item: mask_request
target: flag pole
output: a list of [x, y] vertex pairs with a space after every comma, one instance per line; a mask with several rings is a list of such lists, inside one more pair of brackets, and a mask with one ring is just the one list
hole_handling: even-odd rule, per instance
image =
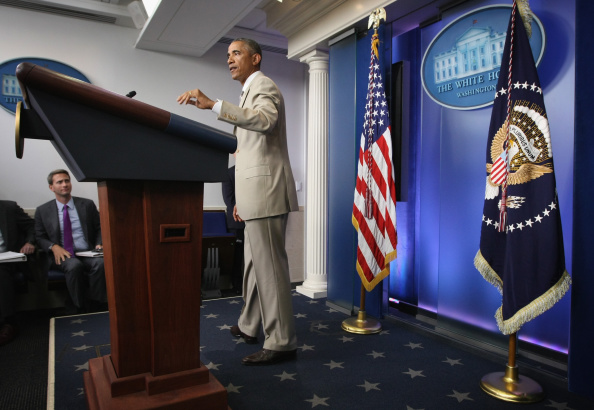
[[357, 317], [353, 317], [346, 319], [342, 322], [342, 329], [350, 333], [363, 334], [375, 334], [381, 332], [381, 323], [377, 320], [373, 318], [367, 318], [365, 308], [366, 291], [362, 283], [361, 286], [361, 299], [360, 308]]
[[542, 387], [535, 381], [525, 376], [520, 376], [518, 370], [516, 363], [517, 337], [517, 333], [513, 333], [509, 337], [508, 363], [505, 372], [498, 372], [490, 373], [484, 376], [480, 383], [481, 388], [488, 394], [500, 400], [519, 403], [532, 403], [537, 402], [543, 399], [544, 395]]
[[[374, 225], [376, 214], [383, 212], [378, 210], [376, 205], [374, 209], [374, 178], [371, 170], [375, 161], [373, 153], [374, 139], [381, 135], [382, 140], [384, 137], [382, 132], [373, 134], [378, 123], [371, 117], [366, 117], [366, 130], [362, 135], [362, 147], [367, 147], [359, 159], [358, 180], [355, 192], [355, 202], [353, 216], [353, 222], [357, 230], [363, 229], [358, 223], [367, 226], [367, 221]], [[373, 100], [377, 98], [376, 102], [379, 106], [381, 101], [385, 105], [385, 93], [378, 91], [382, 86], [381, 81], [381, 74], [376, 75], [374, 70], [379, 67], [379, 47], [378, 28], [382, 20], [386, 20], [386, 13], [384, 8], [378, 8], [371, 13], [368, 23], [368, 29], [373, 27], [374, 31], [371, 43], [371, 60], [368, 92], [367, 97], [368, 103], [367, 108], [375, 107]], [[360, 307], [357, 317], [352, 317], [343, 321], [342, 329], [348, 332], [360, 334], [374, 334], [381, 332], [381, 325], [377, 319], [367, 318], [365, 308], [366, 289], [363, 282], [365, 274], [360, 271], [361, 279], [361, 288]], [[384, 193], [389, 199], [393, 191], [393, 170], [389, 167], [391, 174], [385, 186], [391, 187]], [[382, 109], [381, 116], [385, 115], [388, 122], [385, 132], [390, 133], [389, 118], [386, 111]], [[393, 216], [387, 211], [389, 223], [395, 223], [395, 210], [392, 208]], [[381, 239], [396, 239], [396, 231], [392, 234], [384, 232], [386, 236]], [[366, 181], [361, 184], [366, 187], [358, 192], [359, 180]], [[364, 205], [358, 206], [357, 198], [364, 198]], [[360, 175], [361, 170], [365, 168], [363, 164], [367, 165], [366, 175]], [[355, 208], [362, 217], [359, 221], [355, 216]], [[395, 243], [391, 244], [389, 252], [395, 252]], [[388, 137], [389, 156], [391, 161], [391, 145]], [[380, 273], [389, 274], [389, 266]], [[378, 251], [385, 255], [386, 253], [383, 249]], [[384, 263], [388, 263], [392, 260], [387, 258]], [[373, 245], [377, 247], [375, 236]], [[379, 78], [379, 84], [375, 82]], [[375, 271], [371, 274], [375, 277]], [[365, 154], [365, 161], [362, 159]], [[372, 251], [370, 255], [375, 255]]]

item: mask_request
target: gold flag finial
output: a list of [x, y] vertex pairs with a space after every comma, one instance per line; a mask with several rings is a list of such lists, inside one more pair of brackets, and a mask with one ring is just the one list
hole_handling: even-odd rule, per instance
[[384, 8], [377, 8], [370, 14], [368, 25], [368, 29], [373, 26], [374, 30], [374, 33], [372, 41], [372, 48], [375, 55], [379, 58], [379, 39], [377, 34], [377, 30], [383, 18], [384, 22], [386, 19], [386, 13]]
[[385, 21], [386, 19], [386, 13], [384, 8], [379, 8], [374, 10], [371, 14], [369, 18], [368, 27], [368, 29], [373, 27], [376, 33], [382, 19]]

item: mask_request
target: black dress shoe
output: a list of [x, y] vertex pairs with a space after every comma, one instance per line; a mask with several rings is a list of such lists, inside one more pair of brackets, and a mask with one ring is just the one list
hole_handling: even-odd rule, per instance
[[233, 336], [238, 337], [242, 337], [246, 343], [247, 344], [254, 344], [258, 343], [257, 337], [247, 335], [241, 331], [237, 325], [235, 325], [230, 328], [230, 332]]
[[252, 366], [256, 366], [271, 365], [273, 364], [296, 359], [296, 350], [284, 351], [277, 351], [266, 349], [262, 349], [261, 351], [245, 357], [241, 360], [243, 365]]

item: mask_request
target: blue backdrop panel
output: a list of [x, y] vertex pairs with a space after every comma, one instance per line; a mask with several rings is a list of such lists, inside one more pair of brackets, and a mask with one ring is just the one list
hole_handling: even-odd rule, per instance
[[328, 189], [328, 300], [350, 311], [353, 307], [353, 292], [360, 283], [355, 268], [356, 234], [351, 221], [356, 173], [356, 149], [358, 145], [355, 128], [355, 91], [357, 58], [355, 34], [335, 44], [330, 48], [329, 61], [329, 148]]
[[[389, 287], [389, 297], [395, 300], [402, 301], [416, 306], [418, 302], [418, 283], [415, 266], [415, 246], [418, 204], [416, 180], [417, 158], [418, 125], [416, 121], [420, 99], [417, 91], [418, 83], [418, 44], [419, 30], [415, 29], [392, 39], [391, 58], [393, 65], [402, 63], [405, 73], [403, 77], [404, 87], [402, 98], [402, 122], [398, 124], [396, 116], [391, 117], [392, 129], [394, 135], [397, 128], [402, 127], [401, 158], [394, 157], [394, 166], [396, 170], [400, 169], [400, 175], [395, 175], [396, 180], [400, 179], [402, 189], [396, 206], [398, 243], [397, 248], [397, 259], [393, 262], [391, 267], [392, 271], [388, 281]], [[398, 106], [393, 94], [391, 100], [392, 105]], [[392, 82], [397, 80], [393, 77]]]
[[569, 387], [571, 391], [594, 399], [593, 382], [594, 355], [592, 353], [592, 343], [594, 336], [594, 277], [592, 273], [592, 251], [594, 247], [594, 238], [591, 227], [592, 202], [594, 204], [594, 169], [591, 164], [594, 156], [594, 140], [591, 136], [594, 128], [594, 117], [591, 112], [594, 101], [590, 88], [582, 85], [590, 83], [592, 66], [594, 62], [590, 44], [594, 33], [594, 26], [591, 22], [591, 17], [594, 13], [594, 3], [590, 0], [577, 0], [576, 25], [576, 83], [575, 110], [576, 126], [575, 130], [574, 219], [573, 277], [572, 308], [569, 366]]

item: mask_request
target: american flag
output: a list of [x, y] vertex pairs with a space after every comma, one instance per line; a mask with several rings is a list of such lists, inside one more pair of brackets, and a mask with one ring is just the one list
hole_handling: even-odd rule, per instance
[[397, 235], [396, 230], [396, 199], [392, 153], [391, 127], [377, 50], [379, 42], [378, 36], [374, 33], [372, 40], [369, 81], [363, 130], [360, 144], [358, 169], [354, 199], [352, 222], [358, 233], [357, 263], [356, 267], [366, 291], [370, 291], [390, 273], [390, 262], [396, 258]]
[[492, 114], [486, 153], [487, 174], [480, 243], [480, 248], [474, 260], [475, 266], [487, 281], [496, 287], [502, 295], [502, 304], [495, 315], [500, 332], [507, 335], [517, 332], [523, 325], [552, 307], [569, 289], [571, 279], [566, 269], [559, 205], [557, 197], [550, 129], [544, 103], [544, 99], [525, 26], [514, 2], [508, 30]]

